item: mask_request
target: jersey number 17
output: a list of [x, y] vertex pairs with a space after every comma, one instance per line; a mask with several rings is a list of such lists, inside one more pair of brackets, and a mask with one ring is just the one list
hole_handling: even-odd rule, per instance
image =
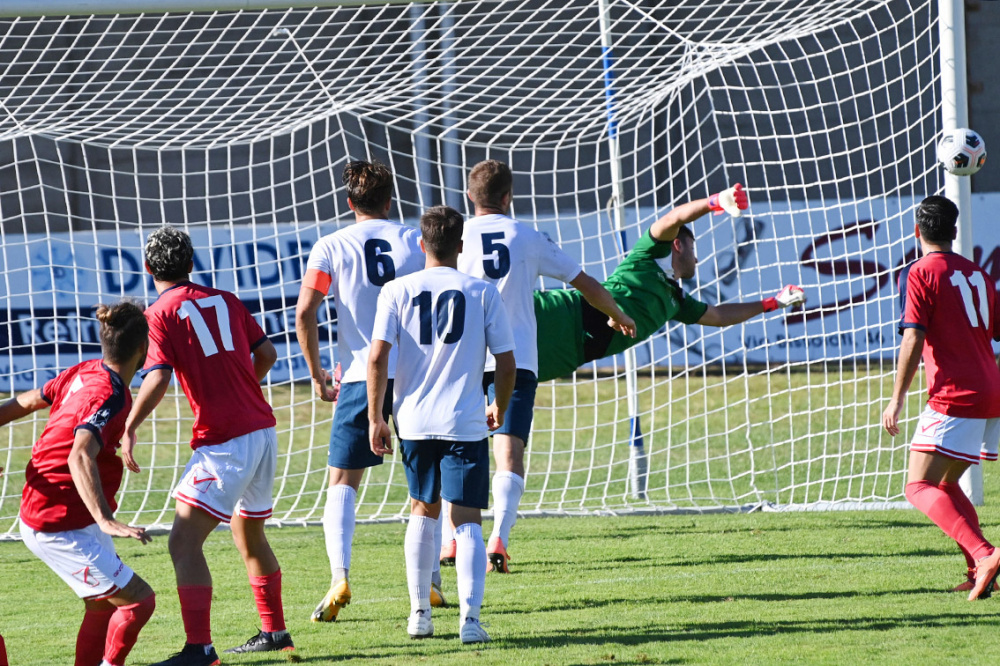
[[234, 351], [233, 337], [230, 325], [228, 307], [223, 297], [217, 294], [213, 296], [190, 301], [184, 301], [178, 309], [178, 317], [190, 320], [203, 352], [207, 358], [219, 352], [214, 337], [200, 311], [202, 309], [214, 308], [216, 312], [216, 320], [218, 324], [221, 341], [225, 351]]

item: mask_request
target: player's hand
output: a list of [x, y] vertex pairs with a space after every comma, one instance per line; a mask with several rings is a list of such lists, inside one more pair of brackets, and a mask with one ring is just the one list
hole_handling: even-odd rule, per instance
[[116, 537], [135, 538], [144, 544], [152, 541], [152, 536], [146, 533], [145, 527], [136, 527], [130, 526], [114, 519], [104, 521], [98, 524], [102, 532], [111, 536]]
[[635, 321], [622, 311], [618, 317], [609, 317], [607, 324], [608, 326], [621, 333], [631, 338], [635, 338], [637, 334]]
[[326, 402], [335, 402], [338, 396], [339, 390], [339, 384], [335, 386], [331, 386], [331, 379], [330, 375], [324, 368], [320, 368], [319, 373], [319, 377], [314, 377], [313, 382], [314, 390], [317, 396], [322, 400]]
[[139, 466], [133, 456], [133, 451], [137, 442], [137, 435], [135, 431], [126, 430], [120, 442], [123, 461], [127, 469], [133, 473], [137, 473], [141, 471]]
[[748, 209], [749, 203], [747, 194], [740, 183], [736, 183], [733, 187], [713, 195], [708, 200], [709, 209], [718, 215], [724, 211], [734, 217], [738, 217], [742, 216], [742, 211]]
[[806, 295], [803, 289], [797, 285], [789, 284], [782, 288], [774, 297], [768, 298], [763, 301], [764, 312], [770, 312], [782, 308], [786, 308], [806, 303]]
[[378, 421], [370, 421], [369, 429], [370, 439], [370, 447], [373, 453], [379, 456], [384, 456], [386, 453], [393, 454], [393, 450], [391, 440], [391, 432], [388, 425], [384, 419], [379, 418]]
[[500, 428], [504, 422], [504, 413], [499, 410], [495, 401], [486, 407], [486, 420], [488, 429], [492, 432]]
[[901, 404], [893, 398], [888, 404], [882, 415], [882, 425], [888, 434], [893, 437], [899, 433], [898, 422], [899, 413], [901, 409]]

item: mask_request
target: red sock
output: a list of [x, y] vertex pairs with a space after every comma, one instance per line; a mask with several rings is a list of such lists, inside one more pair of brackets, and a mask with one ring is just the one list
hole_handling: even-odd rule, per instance
[[124, 666], [126, 658], [135, 644], [140, 631], [150, 618], [155, 608], [155, 593], [138, 602], [130, 605], [118, 607], [113, 614], [109, 623], [104, 651], [104, 660], [115, 666]]
[[210, 618], [212, 594], [212, 586], [178, 586], [178, 595], [180, 600], [181, 612], [187, 643], [206, 645], [212, 643], [211, 634]]
[[978, 518], [972, 523], [961, 510], [952, 495], [931, 482], [925, 481], [909, 482], [906, 487], [906, 497], [912, 504], [926, 515], [948, 535], [976, 559], [988, 556], [993, 549], [983, 536], [978, 525]]
[[[957, 508], [978, 531], [981, 537], [981, 528], [977, 512], [974, 506], [958, 483], [942, 482], [938, 487], [949, 495]], [[976, 565], [976, 560], [971, 553], [966, 550], [961, 544], [959, 544], [967, 563], [968, 568], [974, 569]]]
[[0, 666], [9, 666], [6, 652], [5, 645], [2, 635], [0, 635]]
[[253, 576], [249, 577], [262, 626], [262, 631], [268, 632], [277, 631], [282, 631], [286, 629], [283, 613], [281, 593], [281, 569], [267, 576]]
[[94, 666], [101, 663], [104, 652], [105, 639], [109, 623], [115, 611], [114, 606], [106, 609], [98, 610], [87, 609], [77, 636], [75, 666]]

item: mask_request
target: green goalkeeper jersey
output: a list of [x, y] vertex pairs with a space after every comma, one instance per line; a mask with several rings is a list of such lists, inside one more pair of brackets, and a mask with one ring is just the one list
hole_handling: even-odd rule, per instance
[[535, 292], [534, 301], [537, 324], [537, 341], [539, 365], [538, 381], [544, 381], [570, 374], [586, 362], [618, 353], [648, 338], [661, 329], [667, 321], [674, 320], [687, 324], [697, 323], [709, 306], [685, 294], [679, 284], [668, 276], [658, 262], [669, 263], [672, 250], [671, 242], [657, 242], [646, 232], [604, 284], [622, 310], [636, 321], [637, 338], [630, 338], [607, 327], [607, 317], [586, 303], [579, 291], [562, 289]]

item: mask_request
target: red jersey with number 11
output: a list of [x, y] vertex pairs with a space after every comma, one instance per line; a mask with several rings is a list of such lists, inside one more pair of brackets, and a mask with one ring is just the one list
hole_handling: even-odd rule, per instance
[[915, 328], [924, 332], [926, 336], [922, 354], [929, 388], [928, 406], [945, 415], [966, 418], [1000, 418], [1000, 372], [994, 359], [991, 338], [1000, 337], [996, 288], [993, 282], [979, 266], [958, 254], [946, 252], [933, 252], [906, 267], [900, 274], [899, 283], [902, 311], [900, 329]]
[[168, 289], [145, 312], [149, 327], [149, 349], [142, 376], [155, 369], [174, 370], [194, 413], [192, 448], [222, 443], [251, 432], [275, 426], [276, 422], [270, 406], [264, 397], [253, 367], [251, 352], [267, 340], [265, 333], [244, 305], [231, 293], [185, 281]]

